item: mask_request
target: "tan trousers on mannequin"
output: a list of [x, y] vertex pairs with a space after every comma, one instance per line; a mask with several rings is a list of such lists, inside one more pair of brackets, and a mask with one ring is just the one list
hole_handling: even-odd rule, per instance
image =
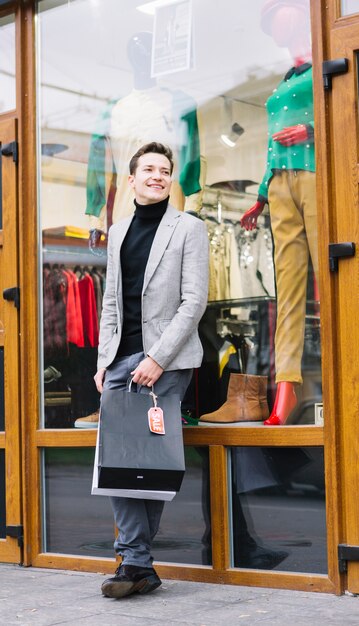
[[276, 383], [284, 381], [302, 383], [301, 367], [304, 339], [308, 264], [310, 254], [315, 274], [318, 275], [317, 225], [315, 173], [298, 170], [286, 170], [274, 175], [270, 183], [268, 198], [274, 243], [274, 251], [277, 294], [277, 322], [275, 342]]

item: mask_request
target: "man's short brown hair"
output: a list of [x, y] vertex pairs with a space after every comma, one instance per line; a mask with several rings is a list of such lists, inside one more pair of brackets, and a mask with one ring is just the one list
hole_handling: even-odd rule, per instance
[[162, 154], [169, 160], [170, 164], [170, 173], [172, 174], [174, 166], [173, 153], [171, 149], [167, 146], [161, 143], [157, 142], [151, 142], [142, 146], [133, 156], [130, 161], [129, 166], [130, 174], [134, 175], [138, 165], [139, 158], [145, 154], [151, 153]]

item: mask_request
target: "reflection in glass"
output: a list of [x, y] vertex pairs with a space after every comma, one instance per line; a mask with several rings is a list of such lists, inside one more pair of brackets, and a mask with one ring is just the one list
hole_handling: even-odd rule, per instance
[[326, 527], [323, 450], [319, 448], [250, 448], [239, 447], [231, 449], [233, 545], [233, 562], [235, 567], [326, 574], [327, 570]]
[[349, 15], [357, 13], [359, 13], [359, 0], [341, 0], [341, 14], [342, 16]]
[[209, 479], [209, 460], [207, 448], [199, 448], [185, 447], [186, 471], [180, 491], [171, 503], [166, 504], [161, 520], [160, 528], [155, 540], [153, 548], [154, 558], [158, 561], [208, 565], [212, 563], [211, 550]]
[[108, 497], [91, 497], [91, 490], [94, 452], [93, 448], [49, 448], [44, 451], [45, 482], [44, 521], [44, 550], [50, 552], [81, 555], [86, 556], [109, 557], [114, 556], [113, 544], [114, 536], [113, 515]]
[[16, 108], [16, 86], [15, 69], [16, 65], [15, 56], [15, 15], [9, 15], [0, 18], [0, 101], [0, 114], [12, 110]]

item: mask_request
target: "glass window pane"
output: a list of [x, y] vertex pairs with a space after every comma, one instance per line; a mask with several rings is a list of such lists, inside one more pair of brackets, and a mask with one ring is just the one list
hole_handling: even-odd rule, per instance
[[[226, 400], [229, 372], [264, 376], [270, 410], [276, 399], [276, 383], [289, 383], [283, 401], [275, 403], [280, 421], [294, 424], [315, 423], [316, 406], [321, 404], [321, 368], [313, 100], [309, 3], [292, 3], [289, 7], [259, 0], [249, 3], [227, 2], [225, 11], [217, 4], [183, 0], [153, 8], [152, 3], [75, 0], [68, 2], [40, 2], [38, 20], [39, 162], [39, 225], [42, 254], [43, 423], [48, 427], [94, 427], [100, 400], [94, 386], [102, 299], [105, 287], [106, 237], [109, 225], [133, 213], [133, 195], [128, 183], [128, 162], [138, 147], [153, 139], [172, 145], [176, 159], [170, 201], [177, 209], [197, 212], [206, 225], [211, 248], [209, 304], [200, 329], [205, 354], [189, 409], [193, 417], [215, 412]], [[211, 415], [210, 421], [262, 421], [267, 415], [266, 409], [251, 412], [246, 405], [238, 415]], [[66, 51], [63, 45], [63, 32], [67, 33]]]
[[207, 448], [201, 448], [185, 447], [186, 471], [181, 489], [172, 502], [166, 504], [161, 521], [160, 528], [153, 545], [154, 558], [158, 561], [191, 564], [211, 565], [212, 561], [211, 550], [210, 499], [209, 482], [209, 457]]
[[0, 449], [0, 535], [1, 539], [6, 537], [6, 508], [5, 485], [5, 450]]
[[91, 496], [91, 489], [94, 454], [93, 448], [49, 448], [44, 451], [45, 490], [44, 505], [44, 550], [48, 552], [74, 554], [85, 556], [110, 557], [114, 556], [113, 544], [114, 538], [114, 530], [113, 517], [109, 498]]
[[[65, 448], [49, 449], [44, 451], [46, 488], [45, 499], [45, 549], [50, 552], [109, 557], [114, 556], [113, 542], [114, 526], [112, 509], [108, 497], [90, 496], [91, 488], [94, 450], [86, 448], [71, 449]], [[186, 473], [180, 492], [173, 501], [165, 507], [159, 532], [154, 543], [154, 556], [157, 561], [207, 564], [211, 564], [211, 550], [208, 465], [208, 450], [200, 448], [186, 448]]]
[[0, 90], [1, 94], [0, 99], [0, 114], [16, 108], [16, 83], [15, 70], [16, 66], [15, 57], [15, 15], [9, 15], [4, 17], [0, 17]]
[[341, 0], [341, 14], [342, 16], [349, 15], [357, 13], [359, 13], [359, 0]]
[[251, 448], [237, 447], [231, 449], [232, 486], [233, 552], [234, 567], [261, 569], [271, 569], [294, 572], [327, 573], [326, 526], [323, 449], [317, 448]]

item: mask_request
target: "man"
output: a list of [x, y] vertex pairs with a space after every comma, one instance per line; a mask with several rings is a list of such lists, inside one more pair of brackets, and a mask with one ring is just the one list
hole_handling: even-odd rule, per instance
[[[172, 151], [162, 144], [154, 142], [141, 147], [130, 161], [129, 183], [135, 194], [135, 213], [113, 225], [109, 231], [107, 275], [100, 329], [98, 367], [95, 380], [98, 391], [102, 392], [103, 388], [126, 388], [128, 379], [131, 375], [139, 393], [148, 393], [153, 384], [158, 395], [176, 393], [183, 397], [191, 378], [192, 368], [200, 366], [203, 353], [197, 331], [197, 325], [206, 307], [208, 283], [208, 236], [203, 222], [197, 218], [178, 211], [168, 203], [173, 167]], [[122, 558], [122, 563], [113, 577], [103, 582], [102, 591], [106, 597], [119, 598], [134, 593], [148, 593], [160, 585], [161, 581], [152, 566], [151, 545], [158, 530], [164, 502], [116, 497], [111, 500], [119, 533], [115, 543], [115, 550]]]

